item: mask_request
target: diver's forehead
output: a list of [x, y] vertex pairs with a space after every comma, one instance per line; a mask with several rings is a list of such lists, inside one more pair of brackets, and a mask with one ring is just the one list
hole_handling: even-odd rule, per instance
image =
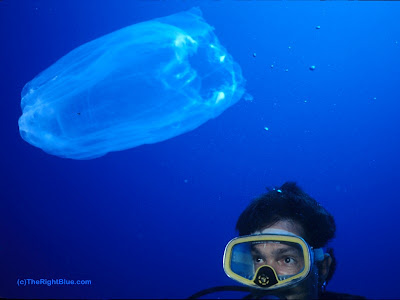
[[294, 247], [293, 245], [289, 245], [285, 243], [280, 242], [276, 242], [266, 241], [267, 242], [262, 242], [252, 245], [252, 251], [263, 252], [267, 251], [286, 250], [294, 249]]
[[290, 220], [281, 220], [267, 227], [262, 228], [259, 232], [258, 230], [252, 234], [282, 234], [295, 236], [304, 237], [305, 233], [303, 227], [297, 222]]
[[296, 236], [293, 232], [288, 231], [276, 228], [266, 228], [260, 231], [254, 233], [257, 234], [281, 234], [285, 235]]

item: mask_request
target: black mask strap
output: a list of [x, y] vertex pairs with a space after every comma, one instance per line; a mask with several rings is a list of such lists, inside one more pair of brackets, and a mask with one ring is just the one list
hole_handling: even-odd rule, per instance
[[[216, 287], [205, 289], [198, 292], [187, 298], [188, 299], [197, 299], [205, 295], [217, 292], [231, 291], [248, 292], [250, 293], [253, 289], [248, 287], [240, 286], [216, 286]], [[250, 296], [251, 299], [251, 294], [246, 296], [242, 299], [249, 299], [248, 297]]]

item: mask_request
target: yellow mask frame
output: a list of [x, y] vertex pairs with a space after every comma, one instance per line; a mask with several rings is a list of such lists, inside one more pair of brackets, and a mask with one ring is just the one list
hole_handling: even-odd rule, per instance
[[[256, 235], [251, 235], [234, 238], [226, 245], [223, 260], [223, 267], [227, 276], [245, 285], [264, 290], [273, 290], [295, 284], [306, 278], [310, 271], [313, 263], [313, 249], [300, 237], [294, 235], [278, 234], [254, 234]], [[233, 261], [234, 247], [246, 243], [264, 243], [262, 242], [291, 243], [298, 245], [302, 251], [304, 262], [304, 266], [301, 272], [282, 279], [278, 276], [275, 270], [270, 265], [264, 265], [256, 269], [253, 275], [250, 279], [234, 271], [232, 267], [234, 263]]]

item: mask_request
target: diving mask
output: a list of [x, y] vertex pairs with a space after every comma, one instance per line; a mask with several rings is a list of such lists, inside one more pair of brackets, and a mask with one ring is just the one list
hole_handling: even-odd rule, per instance
[[239, 282], [248, 286], [265, 290], [273, 290], [294, 285], [306, 278], [310, 271], [314, 261], [319, 261], [323, 259], [324, 254], [322, 249], [314, 249], [307, 244], [302, 238], [285, 231], [271, 231], [267, 233], [265, 231], [251, 235], [245, 236], [232, 239], [226, 246], [224, 254], [223, 265], [225, 273], [231, 278]]

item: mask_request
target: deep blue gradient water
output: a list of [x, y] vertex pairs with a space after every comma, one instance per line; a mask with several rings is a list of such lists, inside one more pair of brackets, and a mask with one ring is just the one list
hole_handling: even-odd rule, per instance
[[[0, 4], [0, 77], [1, 132], [0, 247], [0, 297], [40, 298], [184, 298], [204, 288], [233, 283], [222, 271], [222, 256], [225, 244], [236, 235], [234, 228], [238, 216], [252, 199], [265, 191], [265, 187], [279, 186], [288, 180], [295, 181], [330, 211], [337, 218], [337, 237], [331, 244], [336, 251], [339, 266], [327, 290], [364, 295], [371, 298], [398, 298], [399, 247], [400, 117], [400, 2], [375, 2], [159, 1], [50, 1], [20, 1], [2, 0]], [[20, 93], [25, 83], [75, 47], [125, 26], [189, 9], [194, 6], [200, 7], [207, 22], [213, 26], [220, 41], [242, 67], [248, 93], [254, 97], [253, 101], [241, 100], [222, 114], [193, 131], [160, 143], [112, 153], [94, 160], [77, 161], [51, 156], [23, 141], [19, 134], [17, 121], [21, 114]], [[89, 279], [93, 284], [84, 286], [17, 286], [17, 280], [26, 279]]]

